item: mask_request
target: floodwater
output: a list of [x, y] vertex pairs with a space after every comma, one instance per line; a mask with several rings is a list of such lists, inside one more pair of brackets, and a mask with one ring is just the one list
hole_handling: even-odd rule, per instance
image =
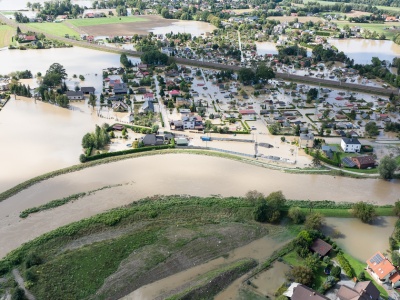
[[[86, 132], [93, 131], [95, 124], [101, 124], [105, 122], [111, 123], [114, 121], [99, 117], [83, 102], [71, 102], [71, 110], [62, 108], [32, 99], [27, 99], [17, 96], [17, 100], [11, 99], [0, 113], [0, 138], [1, 142], [0, 155], [0, 164], [2, 169], [8, 172], [0, 172], [0, 192], [34, 176], [57, 169], [79, 163], [79, 156], [82, 152], [81, 139]], [[82, 48], [74, 47], [56, 49], [23, 51], [17, 50], [0, 50], [1, 74], [7, 74], [13, 71], [31, 70], [33, 75], [41, 71], [43, 75], [52, 63], [57, 62], [63, 65], [70, 79], [66, 81], [71, 90], [78, 82], [80, 86], [92, 86], [96, 88], [96, 93], [100, 94], [102, 87], [102, 68], [120, 66], [119, 55]], [[73, 74], [84, 75], [84, 82], [72, 78]], [[29, 83], [31, 87], [37, 86], [35, 77]], [[105, 111], [104, 116], [113, 117]], [[140, 60], [134, 58], [130, 58], [136, 62]]]
[[[272, 42], [255, 42], [255, 43], [257, 50], [257, 54], [260, 55], [270, 54], [275, 55], [273, 54], [278, 54], [278, 51], [276, 47], [276, 44]], [[307, 49], [307, 56], [310, 57], [311, 57], [312, 53], [313, 52], [309, 49]]]
[[[242, 196], [249, 190], [257, 190], [266, 194], [281, 190], [288, 199], [298, 199], [348, 201], [354, 202], [369, 199], [380, 204], [394, 203], [398, 198], [399, 182], [391, 182], [375, 179], [356, 179], [319, 175], [291, 174], [263, 168], [226, 159], [201, 155], [179, 154], [166, 154], [162, 155], [140, 157], [92, 167], [80, 171], [58, 176], [36, 184], [12, 197], [0, 202], [0, 258], [23, 243], [51, 230], [78, 220], [95, 215], [111, 208], [128, 204], [133, 201], [158, 194], [163, 195], [188, 194], [196, 196], [206, 196], [218, 194], [225, 196]], [[87, 191], [122, 183], [130, 183], [120, 187], [105, 190], [55, 209], [31, 216], [25, 220], [20, 220], [18, 216], [21, 211], [75, 193]]]
[[[0, 0], [0, 11], [7, 11], [18, 10], [27, 9], [26, 4], [30, 1], [24, 0]], [[91, 7], [91, 2], [92, 4], [93, 0], [72, 0], [71, 3], [73, 4], [77, 4], [84, 7], [84, 6]], [[37, 0], [30, 2], [33, 3], [41, 3], [43, 7], [44, 2], [50, 2], [47, 0]]]
[[252, 282], [253, 284], [257, 286], [257, 291], [262, 294], [273, 298], [274, 294], [285, 282], [285, 274], [291, 269], [288, 265], [282, 262], [276, 261], [273, 265], [273, 267], [258, 275], [256, 277]]
[[381, 60], [387, 60], [392, 62], [393, 58], [400, 56], [400, 45], [395, 44], [393, 41], [383, 40], [356, 39], [329, 39], [328, 42], [332, 45], [336, 47], [339, 51], [343, 51], [349, 58], [354, 59], [354, 62], [360, 64], [370, 64], [372, 57], [377, 57]]
[[[229, 255], [225, 258], [221, 257], [200, 265], [178, 273], [168, 277], [142, 287], [121, 299], [143, 299], [141, 300], [153, 299], [166, 292], [174, 290], [194, 280], [200, 275], [204, 274], [225, 264], [231, 263], [239, 259], [246, 258], [253, 258], [261, 262], [267, 259], [274, 251], [278, 249], [285, 243], [279, 242], [267, 237], [264, 237], [251, 243], [228, 252]], [[225, 290], [216, 296], [215, 300], [230, 299], [234, 299], [230, 297], [236, 295], [242, 278], [242, 281], [244, 276], [237, 280]]]
[[377, 251], [386, 252], [389, 248], [388, 240], [394, 229], [395, 224], [397, 220], [397, 217], [380, 217], [372, 225], [363, 223], [359, 219], [351, 218], [326, 218], [326, 224], [323, 232], [331, 236], [332, 236], [334, 230], [338, 237], [334, 239], [340, 247], [341, 247], [352, 256], [363, 262], [369, 258]]
[[193, 36], [198, 36], [203, 34], [206, 32], [212, 32], [212, 31], [217, 28], [213, 25], [209, 23], [198, 21], [186, 21], [180, 20], [182, 21], [174, 22], [169, 26], [157, 27], [153, 28], [149, 30], [149, 32], [153, 32], [153, 34], [165, 34], [173, 32], [174, 34], [181, 33], [189, 33]]

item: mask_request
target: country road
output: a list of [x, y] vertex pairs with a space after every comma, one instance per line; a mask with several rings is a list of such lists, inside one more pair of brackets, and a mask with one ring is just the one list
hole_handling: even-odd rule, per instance
[[[276, 79], [280, 79], [297, 82], [302, 82], [308, 84], [337, 88], [351, 91], [355, 91], [385, 96], [390, 96], [392, 93], [397, 94], [399, 90], [392, 88], [387, 88], [367, 86], [363, 85], [344, 82], [341, 82], [318, 78], [302, 76], [298, 75], [279, 72], [275, 72]], [[58, 40], [77, 46], [103, 51], [116, 53], [120, 54], [124, 53], [130, 56], [141, 57], [142, 52], [137, 51], [113, 48], [102, 45], [93, 44], [86, 41], [78, 41], [71, 39], [50, 34], [43, 31], [38, 30], [36, 31], [45, 34], [48, 38]], [[236, 71], [242, 68], [241, 66], [231, 65], [187, 59], [175, 57], [175, 61], [179, 64], [204, 67], [214, 69], [227, 69]], [[32, 30], [22, 23], [16, 23], [0, 13], [0, 21], [6, 23], [6, 24], [15, 28], [19, 26], [22, 31], [27, 31]]]

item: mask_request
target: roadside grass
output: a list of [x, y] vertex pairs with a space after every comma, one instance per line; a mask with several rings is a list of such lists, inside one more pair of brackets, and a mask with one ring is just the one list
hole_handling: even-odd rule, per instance
[[11, 41], [12, 37], [15, 33], [15, 29], [7, 25], [0, 25], [0, 48], [6, 47], [7, 46], [11, 44]]
[[89, 26], [101, 25], [110, 24], [126, 23], [137, 22], [141, 22], [148, 21], [148, 19], [140, 17], [134, 16], [128, 16], [126, 17], [118, 17], [96, 18], [74, 19], [67, 20], [66, 22], [68, 22], [73, 25], [78, 27]]
[[347, 259], [354, 270], [357, 277], [363, 270], [367, 280], [371, 280], [376, 287], [377, 287], [381, 294], [381, 297], [383, 297], [383, 299], [388, 299], [388, 294], [386, 290], [380, 285], [376, 284], [375, 280], [371, 277], [367, 271], [365, 271], [366, 263], [364, 263], [358, 260], [347, 253], [343, 253], [344, 257]]
[[363, 174], [378, 174], [378, 169], [376, 167], [369, 169], [365, 169], [351, 168], [345, 167], [344, 170], [349, 171], [350, 171]]
[[68, 34], [70, 36], [79, 36], [79, 33], [76, 31], [67, 26], [63, 23], [52, 23], [48, 22], [50, 23], [28, 23], [26, 26], [31, 29], [30, 30], [34, 31], [38, 31], [54, 35], [61, 37], [65, 37], [65, 34]]

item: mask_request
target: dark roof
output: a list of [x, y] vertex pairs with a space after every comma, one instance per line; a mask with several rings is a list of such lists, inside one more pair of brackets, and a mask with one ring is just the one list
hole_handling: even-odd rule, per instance
[[294, 288], [292, 298], [291, 296], [291, 300], [306, 300], [304, 299], [311, 300], [328, 300], [330, 299], [321, 294], [311, 289], [306, 286], [302, 285], [299, 284], [298, 286]]
[[375, 159], [372, 155], [366, 155], [368, 156], [363, 156], [353, 157], [351, 158], [354, 162], [358, 163], [357, 162], [361, 165], [370, 164], [375, 164]]
[[343, 285], [340, 288], [337, 294], [337, 297], [341, 300], [378, 300], [380, 295], [379, 291], [371, 281], [366, 281], [362, 282], [358, 282], [353, 289], [347, 286]]
[[154, 145], [162, 145], [164, 142], [164, 138], [161, 136], [157, 136], [154, 134], [146, 134], [142, 139], [142, 141], [145, 146]]
[[83, 98], [83, 92], [81, 91], [67, 91], [66, 94], [67, 97], [72, 96], [82, 96]]
[[149, 111], [154, 112], [154, 105], [152, 101], [145, 101], [142, 106], [141, 109], [144, 111]]
[[354, 138], [349, 138], [343, 137], [342, 139], [346, 144], [351, 145], [349, 144], [357, 145], [361, 145], [361, 144], [358, 139], [353, 137]]
[[93, 93], [95, 92], [95, 88], [93, 87], [81, 87], [81, 91], [84, 93]]
[[348, 167], [353, 167], [357, 165], [353, 162], [353, 160], [348, 157], [344, 157], [342, 160], [342, 163]]
[[317, 238], [313, 243], [311, 247], [309, 248], [313, 251], [321, 255], [321, 256], [325, 256], [332, 248], [332, 246], [326, 242], [319, 238]]

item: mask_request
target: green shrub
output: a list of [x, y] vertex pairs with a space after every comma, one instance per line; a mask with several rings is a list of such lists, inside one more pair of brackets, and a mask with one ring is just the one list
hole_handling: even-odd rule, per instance
[[348, 261], [343, 255], [342, 253], [338, 253], [337, 258], [338, 261], [341, 266], [346, 274], [347, 275], [351, 278], [353, 278], [355, 277], [355, 273], [353, 269]]
[[86, 162], [86, 155], [85, 154], [81, 154], [79, 157], [80, 162], [82, 163]]
[[35, 253], [31, 253], [33, 252], [29, 253], [27, 257], [26, 256], [25, 264], [26, 268], [29, 268], [33, 266], [42, 264], [43, 261], [41, 257], [40, 257]]
[[340, 278], [341, 270], [342, 269], [338, 266], [334, 266], [331, 270], [330, 275], [336, 278]]

